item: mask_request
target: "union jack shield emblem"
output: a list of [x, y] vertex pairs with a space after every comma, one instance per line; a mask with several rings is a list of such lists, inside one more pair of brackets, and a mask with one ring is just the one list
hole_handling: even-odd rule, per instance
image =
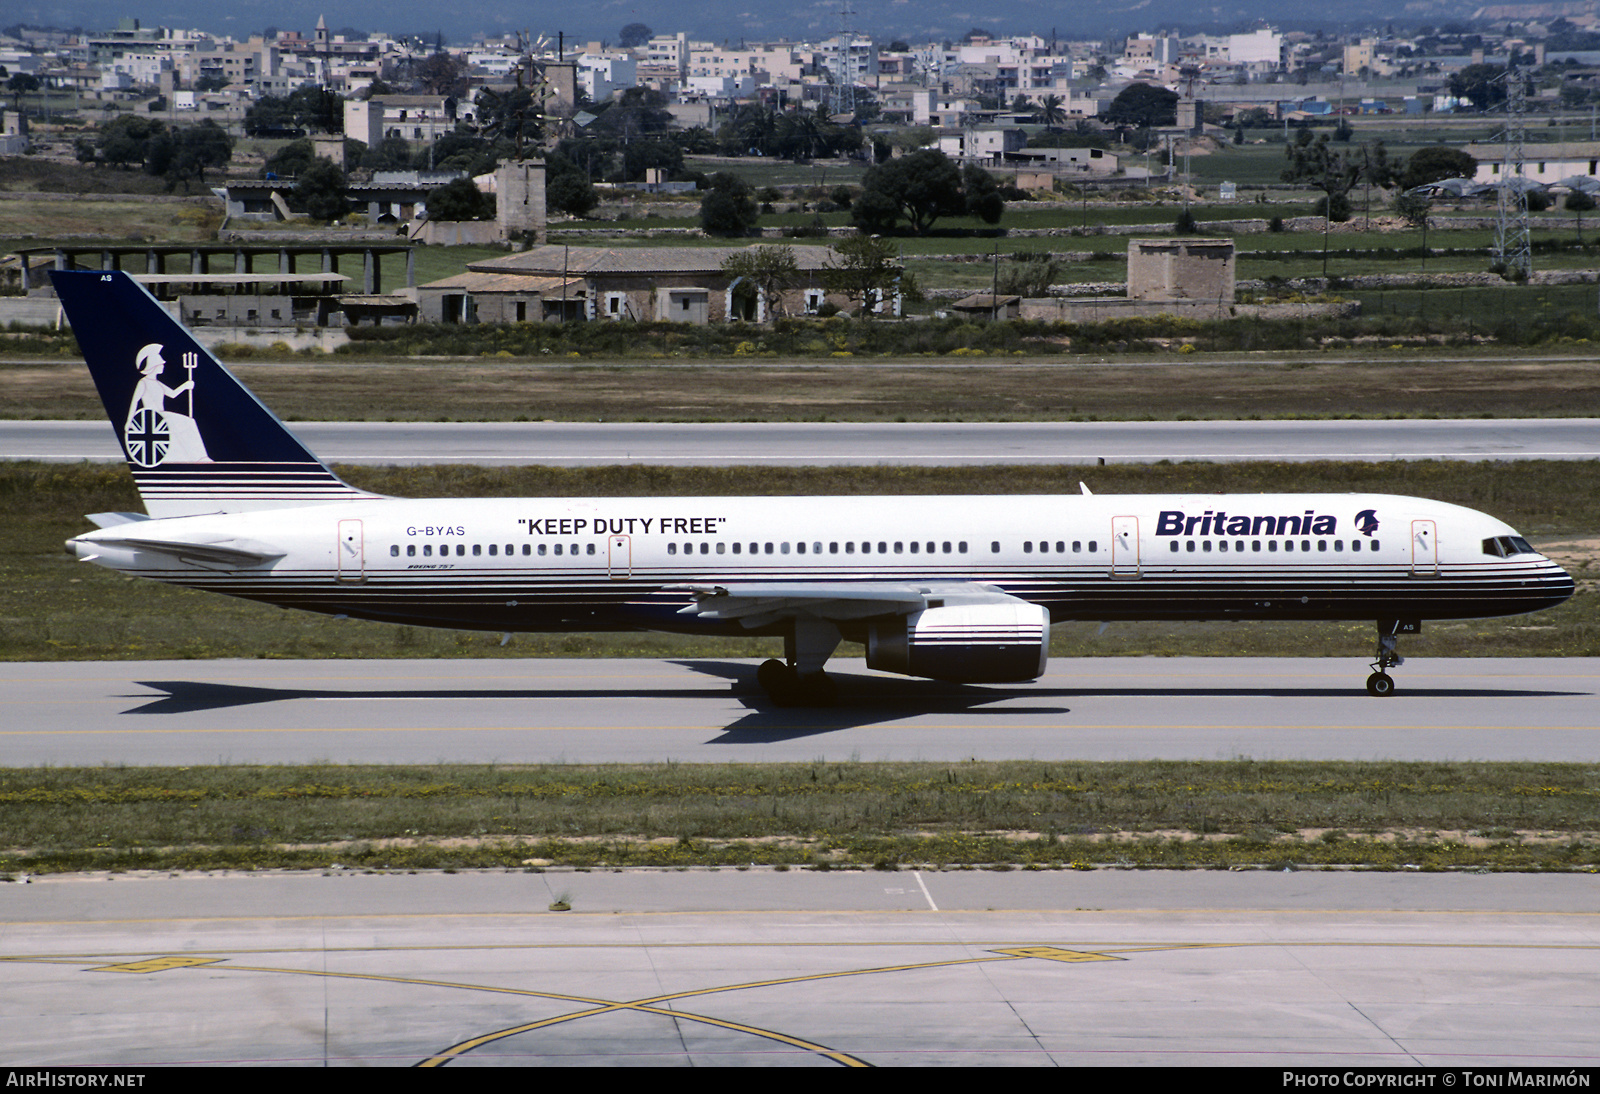
[[140, 467], [154, 467], [163, 461], [167, 453], [171, 439], [170, 429], [165, 417], [160, 411], [150, 408], [139, 409], [130, 419], [126, 430], [125, 443], [130, 461]]

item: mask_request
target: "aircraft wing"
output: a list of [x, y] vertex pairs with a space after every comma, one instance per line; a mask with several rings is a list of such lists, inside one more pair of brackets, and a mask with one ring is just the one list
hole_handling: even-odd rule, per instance
[[737, 620], [750, 629], [786, 619], [851, 620], [890, 615], [906, 615], [951, 603], [991, 603], [1017, 600], [998, 588], [974, 582], [799, 582], [793, 583], [736, 582], [725, 584], [678, 584], [667, 588], [692, 592], [696, 600], [678, 613], [709, 620]]

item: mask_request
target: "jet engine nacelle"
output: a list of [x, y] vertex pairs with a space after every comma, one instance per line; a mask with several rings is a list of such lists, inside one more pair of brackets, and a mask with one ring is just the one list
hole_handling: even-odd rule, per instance
[[1019, 600], [934, 607], [889, 621], [872, 623], [868, 629], [867, 666], [879, 670], [960, 683], [1032, 681], [1044, 673], [1048, 658], [1049, 618], [1046, 609]]

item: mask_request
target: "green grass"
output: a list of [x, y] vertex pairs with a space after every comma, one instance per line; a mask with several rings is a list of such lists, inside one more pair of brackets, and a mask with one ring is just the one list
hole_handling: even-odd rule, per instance
[[725, 765], [359, 766], [0, 769], [0, 829], [6, 833], [0, 876], [67, 870], [330, 868], [382, 869], [668, 865], [904, 866], [1143, 867], [1270, 867], [1352, 865], [1384, 869], [1593, 870], [1600, 866], [1600, 834], [1595, 825], [1600, 766], [1589, 764], [1239, 762], [1018, 762]]
[[[419, 286], [465, 272], [469, 263], [505, 257], [510, 253], [505, 247], [474, 246], [446, 247], [420, 246], [415, 249], [415, 279]], [[402, 285], [404, 277], [404, 264], [401, 258], [388, 258], [385, 279], [392, 291]]]

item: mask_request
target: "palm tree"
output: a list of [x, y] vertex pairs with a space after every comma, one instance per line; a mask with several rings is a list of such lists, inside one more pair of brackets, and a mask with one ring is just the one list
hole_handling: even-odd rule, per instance
[[1038, 117], [1048, 130], [1053, 130], [1066, 122], [1066, 114], [1063, 108], [1063, 101], [1060, 96], [1052, 94], [1045, 97], [1040, 104], [1038, 111]]

